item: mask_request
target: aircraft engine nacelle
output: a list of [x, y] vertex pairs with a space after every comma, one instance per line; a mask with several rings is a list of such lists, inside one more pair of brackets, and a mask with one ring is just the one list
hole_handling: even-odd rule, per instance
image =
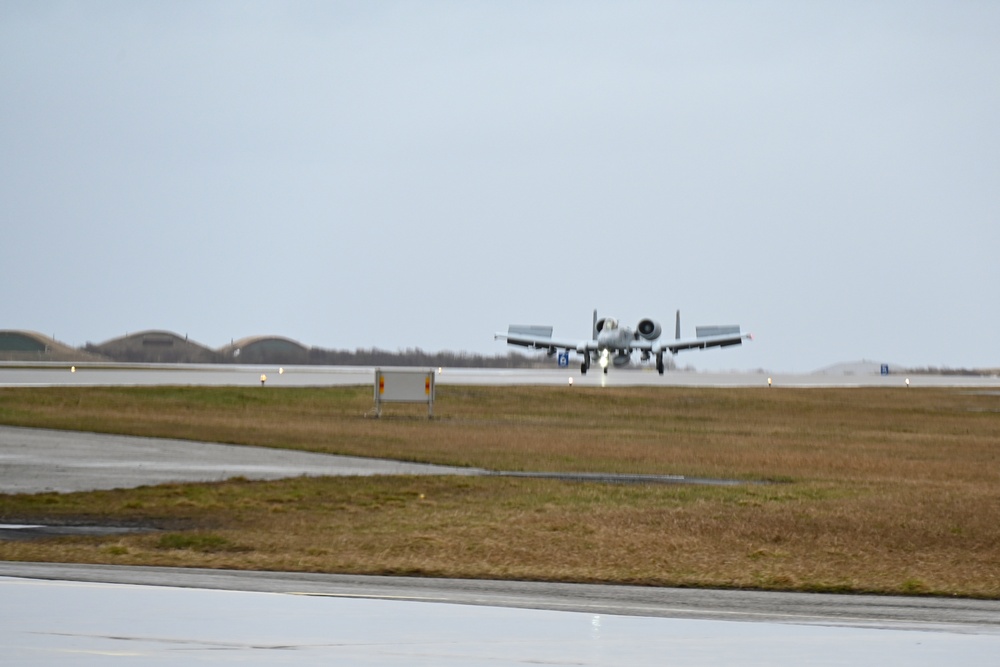
[[603, 331], [607, 318], [601, 318], [595, 322], [595, 328], [598, 333]]
[[643, 319], [638, 323], [636, 331], [637, 331], [638, 335], [647, 340], [654, 340], [659, 338], [662, 332], [661, 324], [651, 319]]

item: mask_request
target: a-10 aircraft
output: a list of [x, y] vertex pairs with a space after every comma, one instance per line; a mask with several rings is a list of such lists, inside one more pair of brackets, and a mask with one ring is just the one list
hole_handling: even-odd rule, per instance
[[535, 349], [546, 349], [549, 356], [553, 356], [560, 349], [576, 352], [582, 356], [581, 373], [586, 374], [593, 360], [597, 361], [606, 374], [610, 363], [620, 368], [631, 362], [632, 352], [641, 352], [641, 361], [647, 361], [655, 355], [657, 372], [664, 374], [664, 353], [676, 354], [679, 350], [740, 345], [744, 339], [752, 339], [752, 334], [742, 334], [738, 325], [696, 327], [696, 336], [692, 338], [680, 338], [680, 310], [676, 316], [675, 339], [660, 339], [662, 329], [659, 323], [651, 319], [641, 319], [635, 329], [621, 325], [613, 318], [599, 318], [594, 310], [592, 337], [589, 341], [552, 338], [553, 327], [536, 325], [510, 325], [507, 333], [495, 333], [495, 340], [504, 340], [511, 345], [517, 345]]

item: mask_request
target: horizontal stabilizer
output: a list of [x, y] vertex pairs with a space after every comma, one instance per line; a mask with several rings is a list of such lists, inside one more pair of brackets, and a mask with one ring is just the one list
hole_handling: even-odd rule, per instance
[[740, 335], [740, 325], [713, 325], [711, 326], [704, 326], [696, 327], [696, 337], [701, 338], [730, 335]]
[[508, 335], [529, 336], [551, 338], [553, 331], [553, 326], [535, 325], [509, 325], [508, 330]]

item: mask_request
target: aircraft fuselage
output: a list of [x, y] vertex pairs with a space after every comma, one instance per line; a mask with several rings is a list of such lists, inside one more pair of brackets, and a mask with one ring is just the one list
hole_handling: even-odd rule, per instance
[[627, 327], [620, 327], [610, 328], [606, 327], [597, 334], [597, 345], [600, 350], [608, 349], [613, 351], [618, 350], [628, 349], [630, 342], [634, 339], [634, 335], [631, 329]]

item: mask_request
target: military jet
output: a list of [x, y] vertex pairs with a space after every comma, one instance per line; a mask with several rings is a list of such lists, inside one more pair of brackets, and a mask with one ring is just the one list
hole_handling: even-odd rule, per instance
[[593, 361], [597, 361], [606, 374], [610, 365], [622, 367], [630, 363], [633, 352], [640, 352], [642, 362], [655, 356], [657, 372], [662, 375], [665, 369], [664, 353], [676, 354], [680, 350], [741, 345], [744, 339], [752, 340], [752, 335], [742, 333], [739, 325], [707, 326], [696, 327], [695, 338], [680, 338], [680, 310], [676, 313], [675, 339], [661, 339], [662, 329], [658, 322], [648, 318], [640, 320], [635, 328], [620, 325], [615, 318], [599, 318], [596, 309], [593, 314], [592, 338], [588, 340], [557, 339], [552, 337], [553, 327], [537, 325], [509, 325], [507, 333], [495, 333], [495, 340], [506, 340], [507, 344], [546, 350], [549, 356], [555, 355], [558, 350], [574, 351], [582, 356], [581, 373], [586, 375]]

